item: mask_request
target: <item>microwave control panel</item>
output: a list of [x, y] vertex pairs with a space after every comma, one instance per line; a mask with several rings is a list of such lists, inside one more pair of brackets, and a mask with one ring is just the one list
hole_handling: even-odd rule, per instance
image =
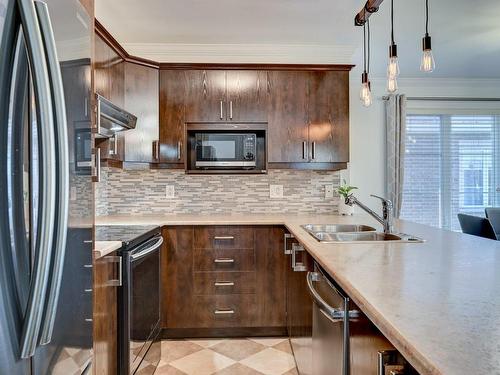
[[250, 134], [245, 137], [243, 145], [243, 153], [245, 160], [255, 160], [256, 146], [256, 135], [254, 134]]

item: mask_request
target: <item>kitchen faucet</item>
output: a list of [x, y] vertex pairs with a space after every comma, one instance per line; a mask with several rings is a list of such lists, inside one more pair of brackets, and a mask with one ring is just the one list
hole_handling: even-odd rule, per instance
[[350, 195], [345, 198], [345, 204], [352, 206], [355, 204], [357, 205], [373, 217], [382, 224], [384, 229], [384, 233], [393, 233], [393, 203], [389, 200], [376, 195], [370, 195], [373, 197], [380, 199], [382, 202], [382, 217], [362, 203], [355, 197], [352, 195]]

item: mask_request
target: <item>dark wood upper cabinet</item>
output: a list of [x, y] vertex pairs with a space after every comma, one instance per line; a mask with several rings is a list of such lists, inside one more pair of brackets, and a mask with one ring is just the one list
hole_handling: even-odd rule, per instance
[[310, 72], [308, 82], [309, 86], [308, 91], [308, 111], [309, 149], [309, 157], [311, 162], [334, 163], [348, 162], [349, 158], [349, 73], [344, 71], [327, 71], [323, 72]]
[[132, 63], [126, 61], [124, 78], [125, 82], [125, 89], [124, 108], [128, 111], [137, 116], [137, 121], [136, 128], [123, 133], [125, 144], [125, 162], [152, 162], [156, 159], [153, 153], [153, 142], [158, 139], [159, 125], [159, 74], [158, 69]]
[[269, 71], [269, 103], [267, 112], [268, 130], [268, 159], [270, 163], [300, 163], [308, 161], [307, 150], [308, 133], [307, 120], [307, 96], [309, 73], [300, 71]]
[[[185, 122], [218, 122], [226, 120], [226, 72], [219, 70], [185, 70], [186, 79], [185, 114]], [[173, 93], [166, 93], [170, 95]]]
[[268, 74], [266, 71], [244, 70], [232, 70], [226, 72], [226, 84], [225, 117], [228, 122], [267, 122], [267, 104], [269, 97], [269, 89]]
[[183, 169], [184, 155], [183, 149], [184, 139], [184, 125], [186, 121], [186, 109], [188, 101], [188, 80], [193, 74], [183, 70], [160, 70], [159, 99], [159, 114], [160, 118], [159, 137], [159, 148], [156, 157], [158, 162], [165, 163], [178, 163]]

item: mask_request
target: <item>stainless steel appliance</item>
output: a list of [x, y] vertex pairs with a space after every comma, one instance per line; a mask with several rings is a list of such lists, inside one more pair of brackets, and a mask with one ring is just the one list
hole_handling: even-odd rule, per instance
[[[0, 0], [0, 166], [0, 374], [51, 374], [90, 373], [92, 360], [92, 262], [93, 200], [90, 170], [77, 173], [74, 155], [74, 138], [76, 129], [91, 129], [88, 111], [83, 110], [88, 104], [90, 88], [92, 22], [78, 0], [48, 0], [44, 2], [29, 0]], [[70, 66], [83, 73], [77, 78], [66, 69]], [[90, 153], [91, 143], [86, 142], [84, 153]]]
[[334, 281], [325, 273], [319, 265], [315, 263], [314, 271], [307, 274], [307, 283], [309, 291], [313, 299], [312, 340], [312, 375], [363, 375], [418, 374], [395, 349], [377, 328]]
[[119, 251], [122, 261], [122, 284], [119, 290], [118, 313], [119, 322], [118, 326], [119, 354], [119, 373], [123, 375], [134, 374], [140, 369], [140, 375], [153, 374], [161, 357], [161, 345], [159, 340], [160, 326], [160, 251], [163, 240], [159, 226], [97, 226], [96, 231], [96, 238], [100, 240], [118, 240], [123, 242], [123, 246]]
[[137, 117], [116, 105], [107, 99], [96, 93], [97, 111], [97, 115], [96, 138], [109, 138], [114, 136], [118, 132], [136, 128]]
[[213, 168], [252, 169], [256, 167], [257, 147], [257, 137], [256, 133], [236, 133], [218, 132], [213, 131], [211, 132], [196, 132], [194, 137], [196, 144], [196, 159], [195, 164], [196, 168]]

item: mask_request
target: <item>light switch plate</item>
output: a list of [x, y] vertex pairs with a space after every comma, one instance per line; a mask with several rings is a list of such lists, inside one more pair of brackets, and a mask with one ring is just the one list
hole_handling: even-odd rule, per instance
[[168, 199], [174, 199], [175, 197], [175, 189], [173, 185], [166, 185], [165, 192], [165, 198]]
[[328, 199], [333, 198], [334, 189], [332, 184], [328, 184], [324, 185], [324, 195], [325, 199]]
[[269, 190], [270, 194], [270, 198], [283, 198], [283, 185], [270, 185]]

